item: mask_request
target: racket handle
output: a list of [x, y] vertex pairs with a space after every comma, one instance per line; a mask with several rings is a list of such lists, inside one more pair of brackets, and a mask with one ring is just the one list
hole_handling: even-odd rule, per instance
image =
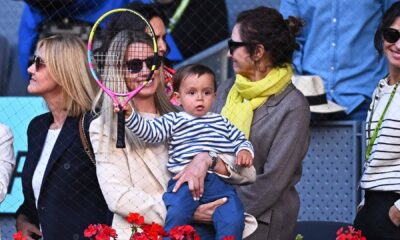
[[117, 137], [116, 148], [124, 148], [126, 147], [125, 142], [125, 110], [121, 107], [120, 106], [120, 111], [118, 112], [117, 119]]

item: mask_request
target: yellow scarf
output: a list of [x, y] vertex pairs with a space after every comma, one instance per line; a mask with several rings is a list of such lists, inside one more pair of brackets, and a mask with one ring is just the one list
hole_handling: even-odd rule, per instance
[[235, 82], [228, 95], [225, 105], [222, 110], [222, 115], [226, 117], [239, 129], [244, 133], [248, 139], [250, 135], [250, 129], [253, 117], [253, 111], [263, 104], [269, 97], [282, 91], [286, 88], [291, 81], [291, 79], [293, 72], [291, 65], [288, 64], [283, 67], [272, 69], [263, 79], [256, 81], [251, 81], [241, 75], [237, 74]]

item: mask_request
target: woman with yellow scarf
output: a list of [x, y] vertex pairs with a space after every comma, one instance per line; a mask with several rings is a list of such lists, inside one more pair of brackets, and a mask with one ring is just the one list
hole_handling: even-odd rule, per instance
[[254, 165], [257, 172], [257, 178], [254, 184], [238, 187], [237, 191], [244, 205], [246, 211], [257, 218], [258, 228], [248, 239], [277, 240], [283, 240], [290, 239], [296, 223], [300, 204], [299, 196], [295, 188], [296, 183], [300, 180], [302, 169], [302, 161], [307, 151], [309, 143], [309, 127], [310, 115], [309, 106], [304, 96], [291, 84], [292, 70], [291, 62], [293, 53], [297, 46], [295, 39], [295, 35], [302, 26], [301, 20], [291, 17], [287, 20], [283, 19], [282, 15], [274, 9], [265, 7], [260, 7], [239, 13], [229, 42], [229, 56], [233, 63], [233, 69], [236, 74], [235, 79], [223, 81], [218, 89], [214, 110], [223, 114], [237, 127], [244, 132], [254, 146], [255, 152]]

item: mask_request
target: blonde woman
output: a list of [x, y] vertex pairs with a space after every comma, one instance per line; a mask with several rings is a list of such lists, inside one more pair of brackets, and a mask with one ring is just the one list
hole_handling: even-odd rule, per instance
[[35, 55], [35, 61], [28, 69], [31, 78], [27, 89], [29, 93], [43, 97], [48, 107], [49, 112], [34, 118], [30, 123], [28, 129], [28, 151], [22, 174], [24, 201], [17, 212], [17, 229], [27, 235], [29, 239], [35, 239], [41, 236], [46, 240], [57, 239], [84, 239], [83, 234], [85, 228], [92, 223], [110, 223], [108, 210], [97, 180], [95, 167], [84, 151], [79, 135], [79, 118], [82, 114], [90, 109], [96, 90], [95, 82], [91, 79], [88, 67], [85, 46], [79, 38], [71, 35], [57, 35], [42, 40], [38, 43]]

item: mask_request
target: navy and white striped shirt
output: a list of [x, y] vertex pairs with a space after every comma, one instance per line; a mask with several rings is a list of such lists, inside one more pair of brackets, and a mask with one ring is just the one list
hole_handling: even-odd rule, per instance
[[173, 173], [177, 173], [183, 169], [185, 165], [189, 163], [197, 153], [213, 151], [217, 153], [237, 154], [240, 150], [245, 149], [251, 152], [252, 156], [254, 157], [253, 145], [246, 139], [245, 135], [225, 118], [219, 114], [209, 112], [205, 116], [199, 117], [194, 117], [185, 112], [178, 113], [172, 112], [162, 116], [162, 117], [150, 120], [146, 120], [136, 113], [133, 113], [126, 121], [127, 127], [143, 141], [152, 143], [166, 141], [169, 146], [169, 160], [166, 167]]
[[[400, 193], [400, 112], [398, 108], [400, 105], [400, 86], [396, 92], [390, 105], [389, 106], [372, 148], [371, 154], [367, 162], [365, 170], [360, 183], [361, 189], [376, 191], [391, 191]], [[386, 106], [394, 87], [393, 85], [391, 86], [387, 84], [387, 79], [383, 79], [379, 83], [378, 87], [375, 89], [373, 97], [374, 97], [371, 107], [368, 113], [366, 127], [367, 145]]]

